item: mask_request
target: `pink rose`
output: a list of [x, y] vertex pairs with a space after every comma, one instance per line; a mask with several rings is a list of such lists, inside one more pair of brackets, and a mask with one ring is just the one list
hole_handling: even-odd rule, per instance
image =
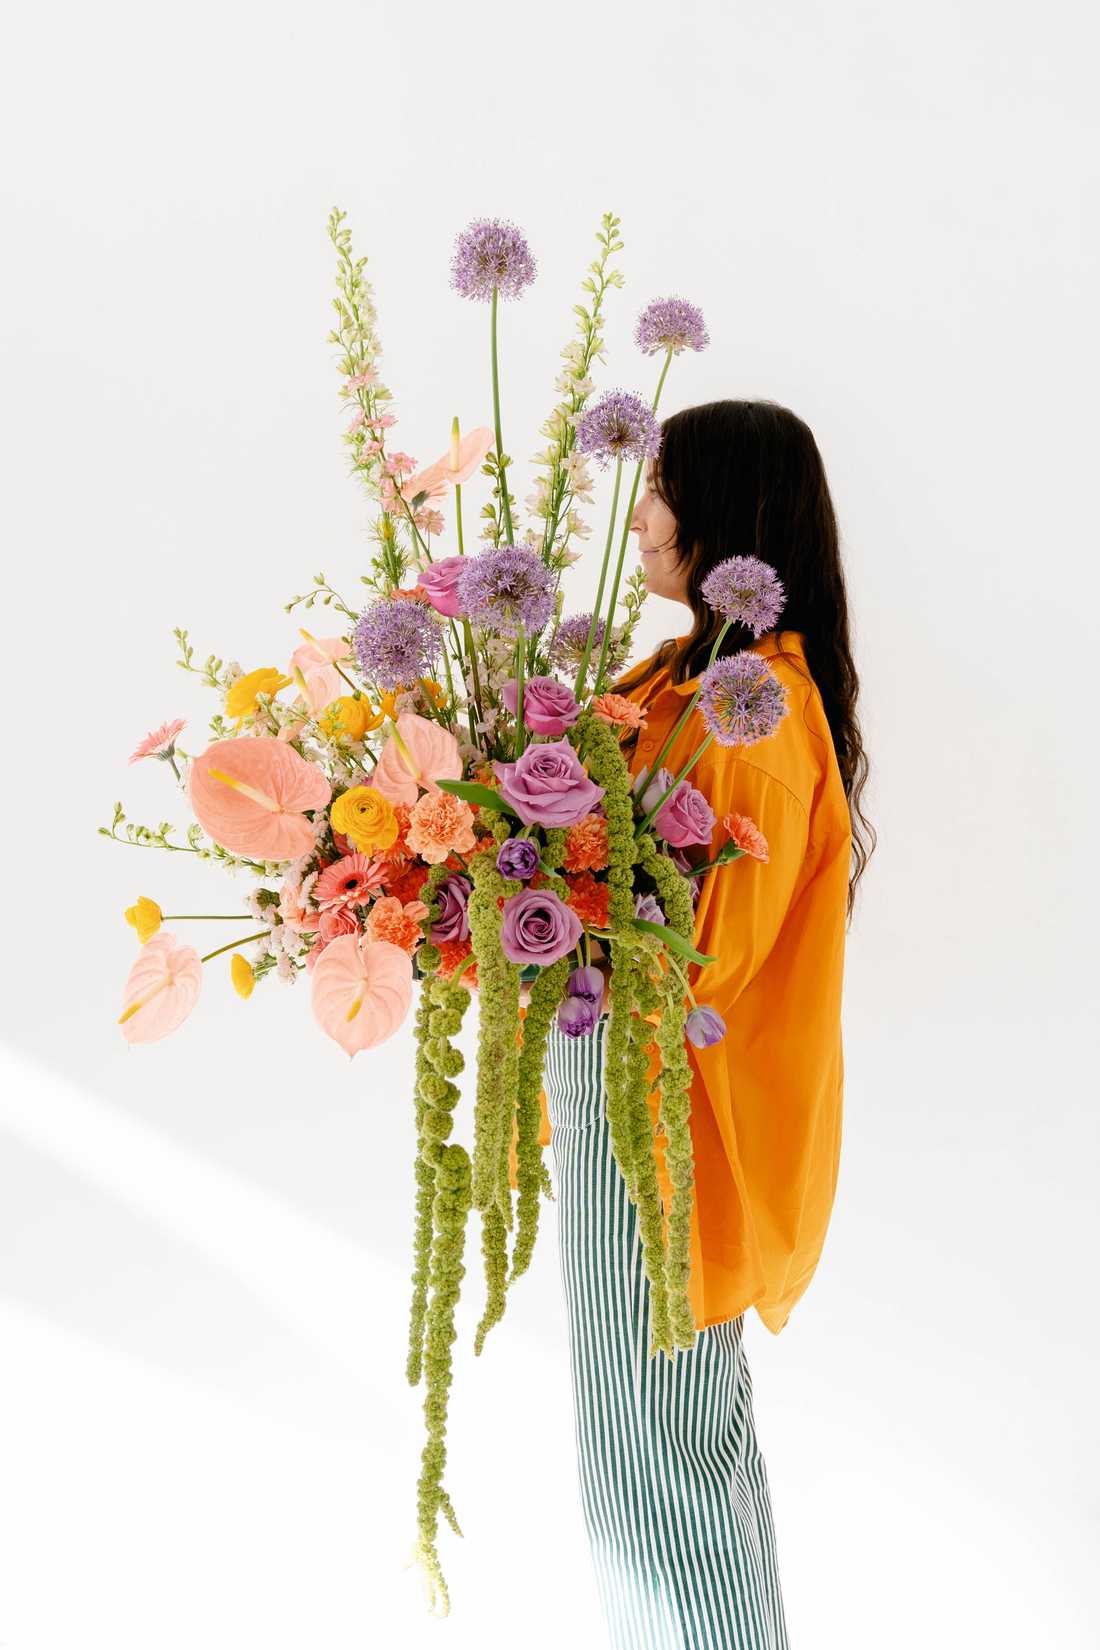
[[564, 739], [556, 742], [529, 744], [515, 763], [493, 761], [501, 795], [525, 823], [553, 827], [567, 827], [585, 817], [604, 796], [604, 789], [591, 781], [570, 744]]
[[451, 556], [431, 564], [419, 573], [417, 583], [434, 609], [443, 616], [450, 618], [460, 617], [462, 613], [456, 590], [458, 575], [466, 564], [466, 559], [461, 556]]
[[708, 844], [711, 840], [717, 818], [703, 794], [687, 781], [682, 780], [656, 814], [653, 824], [657, 834], [675, 848], [681, 848], [693, 844]]
[[[560, 737], [578, 719], [581, 709], [570, 690], [551, 676], [527, 678], [524, 685], [524, 723], [533, 733]], [[501, 698], [507, 709], [515, 716], [518, 699], [518, 684], [514, 678], [506, 682], [501, 689]]]

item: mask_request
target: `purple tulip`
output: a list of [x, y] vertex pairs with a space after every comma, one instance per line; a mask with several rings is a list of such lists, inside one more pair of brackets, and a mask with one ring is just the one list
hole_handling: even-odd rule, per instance
[[538, 868], [539, 854], [537, 845], [529, 839], [520, 837], [507, 839], [499, 848], [496, 860], [496, 867], [501, 876], [507, 879], [527, 881], [534, 875]]
[[[527, 678], [524, 685], [524, 723], [534, 734], [560, 736], [580, 717], [581, 708], [570, 690], [551, 676]], [[506, 708], [514, 715], [517, 709], [518, 689], [517, 679], [513, 678], [502, 685], [501, 698]]]
[[576, 946], [583, 932], [582, 925], [575, 913], [553, 892], [547, 889], [526, 889], [504, 900], [501, 945], [508, 960], [519, 965], [548, 966], [566, 955]]
[[442, 880], [437, 891], [437, 899], [440, 906], [440, 916], [431, 928], [431, 940], [436, 945], [448, 941], [466, 939], [469, 935], [468, 903], [472, 888], [471, 882], [464, 876], [452, 873]]
[[566, 996], [582, 998], [597, 1004], [602, 1004], [604, 987], [603, 974], [599, 968], [591, 966], [576, 969], [570, 974], [566, 988]]
[[635, 896], [634, 916], [638, 918], [657, 924], [666, 925], [666, 917], [655, 895], [648, 893]]
[[508, 802], [525, 824], [552, 827], [568, 827], [583, 819], [604, 796], [604, 789], [590, 781], [568, 739], [529, 745], [514, 763], [495, 761], [493, 767], [500, 784], [500, 795]]
[[558, 1029], [566, 1036], [576, 1038], [592, 1034], [599, 1020], [600, 1014], [600, 1003], [590, 1001], [587, 997], [574, 995], [565, 997], [559, 1006], [557, 1016]]
[[724, 1037], [726, 1030], [725, 1023], [717, 1011], [708, 1006], [697, 1006], [689, 1012], [685, 1024], [685, 1035], [696, 1047], [705, 1048], [717, 1043]]

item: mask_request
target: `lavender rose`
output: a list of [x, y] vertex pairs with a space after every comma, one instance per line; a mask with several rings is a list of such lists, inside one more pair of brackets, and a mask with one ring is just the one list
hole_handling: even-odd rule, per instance
[[598, 1022], [600, 1014], [599, 1003], [591, 1001], [587, 996], [565, 996], [559, 1007], [557, 1014], [557, 1025], [562, 1034], [568, 1037], [575, 1038], [592, 1034]]
[[418, 574], [417, 585], [424, 590], [428, 600], [437, 613], [449, 618], [462, 616], [462, 611], [457, 592], [458, 577], [467, 562], [463, 556], [451, 556], [431, 564]]
[[703, 794], [687, 781], [683, 779], [656, 815], [653, 823], [656, 833], [674, 848], [682, 848], [690, 844], [708, 844], [711, 840], [717, 818]]
[[632, 788], [634, 795], [640, 797], [643, 817], [653, 809], [661, 797], [667, 794], [672, 788], [675, 776], [669, 769], [662, 766], [655, 777], [650, 778], [648, 766], [643, 766], [634, 780]]
[[685, 1021], [685, 1034], [694, 1045], [700, 1048], [706, 1048], [720, 1041], [725, 1036], [726, 1026], [721, 1016], [710, 1006], [697, 1006], [690, 1011]]
[[493, 767], [500, 784], [500, 793], [525, 823], [553, 827], [567, 827], [584, 818], [604, 795], [604, 790], [589, 779], [568, 740], [529, 745], [514, 763], [495, 761]]
[[[534, 734], [560, 736], [578, 719], [581, 709], [571, 691], [553, 677], [543, 676], [526, 679], [524, 686], [524, 723]], [[506, 682], [501, 689], [501, 698], [507, 709], [514, 715], [517, 709], [518, 685], [514, 678]]]
[[438, 888], [437, 897], [440, 907], [440, 917], [431, 928], [431, 941], [437, 945], [446, 941], [467, 939], [470, 932], [467, 906], [472, 889], [471, 882], [464, 876], [452, 873], [442, 880]]
[[528, 838], [509, 838], [501, 846], [496, 857], [496, 866], [501, 876], [507, 879], [526, 881], [532, 877], [538, 868], [539, 855], [537, 845]]
[[576, 915], [555, 893], [547, 889], [526, 889], [504, 900], [501, 936], [502, 949], [509, 961], [519, 965], [548, 966], [568, 954], [578, 942], [582, 933], [582, 925]]

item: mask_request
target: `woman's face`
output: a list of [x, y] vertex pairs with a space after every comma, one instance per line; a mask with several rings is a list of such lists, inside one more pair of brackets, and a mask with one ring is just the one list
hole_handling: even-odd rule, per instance
[[676, 518], [654, 491], [650, 483], [653, 470], [652, 463], [647, 463], [644, 481], [644, 490], [631, 517], [630, 530], [639, 534], [638, 548], [648, 593], [676, 601], [687, 602], [687, 568], [677, 568], [676, 533]]

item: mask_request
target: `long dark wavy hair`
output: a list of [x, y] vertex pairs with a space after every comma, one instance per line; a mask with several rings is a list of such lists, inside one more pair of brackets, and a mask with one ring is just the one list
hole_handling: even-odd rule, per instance
[[[832, 735], [852, 823], [852, 859], [846, 912], [851, 921], [856, 886], [878, 838], [859, 806], [869, 769], [856, 710], [859, 682], [851, 651], [847, 599], [836, 518], [822, 459], [810, 428], [787, 408], [767, 400], [719, 400], [681, 410], [662, 421], [662, 445], [652, 468], [652, 487], [676, 519], [677, 568], [686, 566], [693, 625], [688, 637], [667, 639], [642, 669], [628, 672], [630, 686], [640, 685], [666, 665], [672, 681], [680, 684], [702, 673], [723, 620], [703, 600], [699, 585], [715, 564], [735, 554], [756, 556], [776, 568], [787, 595], [777, 628], [803, 632], [806, 663], [820, 693]], [[752, 641], [751, 631], [735, 623], [722, 643], [722, 654], [737, 652]]]

